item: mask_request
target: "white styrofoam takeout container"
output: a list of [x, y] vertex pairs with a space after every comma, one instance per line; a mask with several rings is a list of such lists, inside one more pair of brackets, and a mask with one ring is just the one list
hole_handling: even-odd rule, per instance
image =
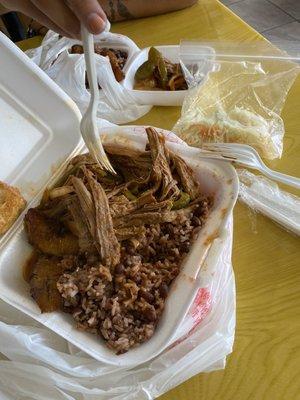
[[[185, 159], [195, 171], [204, 193], [214, 195], [215, 202], [209, 218], [186, 260], [180, 274], [173, 284], [167, 301], [165, 310], [154, 335], [149, 341], [136, 348], [118, 356], [108, 349], [100, 337], [77, 330], [71, 316], [63, 312], [41, 313], [35, 301], [31, 298], [28, 285], [23, 278], [23, 264], [33, 250], [27, 241], [22, 222], [25, 211], [9, 232], [5, 240], [0, 243], [0, 298], [49, 328], [95, 358], [109, 364], [124, 367], [134, 366], [152, 358], [170, 344], [178, 327], [184, 318], [201, 284], [198, 278], [199, 270], [213, 239], [224, 233], [225, 226], [230, 216], [238, 194], [238, 183], [235, 171], [229, 163], [210, 161], [199, 158], [199, 150], [167, 141], [167, 146]], [[80, 115], [76, 106], [56, 85], [4, 36], [0, 34], [0, 103], [0, 119], [2, 123], [0, 131], [1, 155], [6, 161], [6, 171], [0, 178], [20, 187], [29, 202], [27, 208], [38, 204], [43, 190], [58, 178], [70, 157], [84, 150], [79, 133], [79, 125]], [[127, 147], [144, 148], [146, 141], [143, 127], [119, 127], [102, 130], [102, 142]], [[31, 190], [26, 193], [28, 184]], [[9, 138], [6, 132], [13, 136]], [[51, 170], [54, 165], [56, 171]]]
[[[163, 90], [138, 90], [134, 89], [136, 71], [148, 58], [148, 54], [150, 47], [143, 49], [135, 54], [128, 64], [124, 67], [125, 78], [122, 82], [122, 84], [129, 92], [132, 97], [140, 104], [163, 106], [178, 106], [182, 105], [184, 99], [188, 91], [188, 90], [169, 91]], [[180, 63], [180, 45], [165, 45], [163, 46], [153, 46], [162, 53], [163, 57], [174, 63]], [[203, 80], [197, 84], [203, 84], [208, 76], [209, 73], [213, 67], [213, 62], [205, 64], [205, 68], [202, 70]], [[198, 53], [202, 51], [204, 55], [209, 56], [211, 59], [214, 50], [203, 45], [202, 50], [199, 45], [197, 49]]]

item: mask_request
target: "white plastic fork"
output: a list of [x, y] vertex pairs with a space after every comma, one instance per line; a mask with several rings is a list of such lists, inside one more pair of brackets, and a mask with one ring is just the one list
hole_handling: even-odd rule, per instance
[[258, 170], [264, 175], [269, 178], [274, 180], [299, 189], [300, 187], [300, 179], [295, 177], [284, 174], [273, 170], [267, 167], [264, 163], [259, 155], [255, 149], [248, 145], [232, 143], [205, 143], [203, 146], [204, 149], [210, 151], [223, 157], [227, 160], [250, 168]]
[[99, 93], [94, 54], [94, 39], [92, 34], [82, 25], [81, 28], [81, 36], [83, 45], [86, 68], [90, 91], [90, 101], [87, 109], [81, 120], [80, 128], [83, 139], [90, 153], [97, 163], [104, 169], [114, 174], [116, 173], [109, 161], [102, 145], [97, 125], [97, 112], [99, 100]]

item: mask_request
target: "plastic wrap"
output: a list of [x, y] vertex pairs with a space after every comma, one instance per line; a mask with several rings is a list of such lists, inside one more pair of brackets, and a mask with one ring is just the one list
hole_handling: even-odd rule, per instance
[[[267, 43], [263, 42], [241, 45], [226, 43], [206, 43], [208, 51], [204, 54], [203, 49], [205, 43], [183, 41], [181, 45], [181, 62], [189, 84], [191, 88], [183, 103], [181, 116], [173, 129], [181, 138], [191, 145], [200, 147], [204, 141], [224, 141], [246, 143], [256, 148], [264, 158], [272, 159], [281, 157], [283, 146], [284, 124], [280, 115], [287, 95], [293, 83], [299, 72], [299, 66], [292, 61], [299, 61], [299, 55], [291, 56], [278, 50]], [[211, 70], [207, 79], [202, 79], [206, 70]], [[197, 50], [198, 46], [202, 48], [201, 52]]]
[[265, 215], [279, 224], [289, 231], [294, 233], [300, 235], [300, 198], [295, 195], [291, 194], [280, 189], [276, 183], [260, 175], [256, 175], [244, 169], [239, 169], [237, 170], [240, 181], [239, 196], [240, 200], [246, 204], [252, 209]]
[[[84, 58], [84, 54], [70, 54], [68, 50], [75, 44], [81, 43], [80, 41], [63, 37], [60, 38], [56, 33], [49, 31], [45, 37], [40, 47], [26, 51], [26, 54], [39, 66], [76, 102], [82, 113], [84, 113], [88, 105], [90, 97], [89, 91], [86, 87], [86, 71]], [[116, 80], [108, 58], [95, 54], [98, 82], [101, 88], [97, 116], [117, 124], [130, 122], [137, 119], [148, 112], [152, 107], [148, 105], [141, 105], [137, 103], [126, 89], [119, 83]], [[138, 48], [132, 40], [125, 36], [108, 32], [105, 32], [95, 37], [95, 43], [101, 43], [105, 47], [111, 47], [124, 50], [129, 54], [125, 65], [134, 55]]]

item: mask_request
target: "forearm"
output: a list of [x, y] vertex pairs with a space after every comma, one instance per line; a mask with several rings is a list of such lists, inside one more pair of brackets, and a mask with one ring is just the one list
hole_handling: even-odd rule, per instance
[[182, 9], [190, 6], [198, 2], [195, 0], [153, 0], [149, 1], [141, 0], [99, 0], [99, 2], [111, 22], [126, 20], [151, 16], [165, 13]]
[[107, 17], [112, 21], [118, 21], [144, 17], [161, 14], [168, 12], [182, 9], [191, 6], [198, 0], [100, 0], [51, 0], [51, 2], [46, 0], [0, 0], [0, 5], [10, 10], [20, 12], [30, 17], [46, 27], [51, 29], [64, 36], [76, 38], [80, 37], [80, 24], [83, 23], [89, 30], [92, 34], [99, 34], [105, 29]]

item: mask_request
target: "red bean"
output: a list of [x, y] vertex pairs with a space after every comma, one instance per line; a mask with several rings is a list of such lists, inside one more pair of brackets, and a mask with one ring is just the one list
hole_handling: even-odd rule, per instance
[[127, 250], [127, 254], [131, 255], [135, 255], [136, 254], [136, 250], [131, 246], [132, 247], [128, 247]]
[[119, 263], [121, 264], [117, 264], [115, 268], [115, 274], [120, 275], [124, 272], [125, 268], [123, 264]]
[[152, 303], [154, 299], [154, 297], [150, 292], [145, 290], [146, 289], [141, 289], [140, 292], [140, 296], [144, 298], [148, 303]]
[[149, 321], [150, 322], [154, 322], [157, 318], [156, 312], [155, 309], [151, 308], [146, 308], [148, 309], [144, 310], [144, 315], [145, 319]]
[[180, 247], [180, 250], [183, 252], [188, 253], [190, 249], [191, 244], [190, 243], [189, 241], [186, 241], [182, 243]]
[[168, 290], [169, 292], [168, 286], [164, 283], [162, 283], [159, 288], [159, 292], [161, 296], [161, 297], [165, 299], [168, 295]]
[[192, 222], [193, 226], [197, 226], [201, 225], [201, 221], [198, 217], [194, 216], [193, 216], [191, 220], [191, 224]]

